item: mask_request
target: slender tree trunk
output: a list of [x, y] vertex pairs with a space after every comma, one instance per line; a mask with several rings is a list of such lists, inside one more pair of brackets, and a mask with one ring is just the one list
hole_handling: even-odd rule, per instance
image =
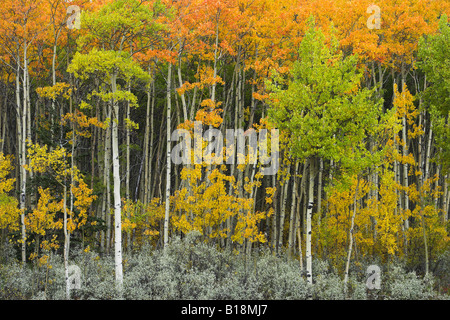
[[[303, 164], [302, 176], [300, 184], [300, 194], [297, 194], [297, 198], [298, 198], [296, 214], [297, 215], [296, 224], [299, 250], [300, 266], [303, 273], [304, 268], [303, 264], [302, 239], [301, 232], [302, 234], [301, 221], [301, 216], [300, 211], [302, 207], [303, 211], [303, 216], [307, 215], [306, 214], [306, 206], [301, 207], [302, 201], [306, 204], [306, 194], [305, 187], [307, 174], [306, 170], [308, 166], [308, 160], [305, 160]], [[303, 223], [305, 224], [305, 220], [303, 220], [304, 222]]]
[[431, 152], [432, 140], [433, 132], [432, 128], [432, 124], [430, 121], [430, 127], [428, 139], [426, 156], [425, 161], [425, 173], [424, 182], [429, 179], [430, 173], [430, 164]]
[[318, 195], [317, 199], [318, 217], [318, 221], [320, 227], [322, 211], [321, 209], [322, 203], [322, 198], [323, 172], [323, 158], [320, 158], [319, 161], [318, 183]]
[[[152, 168], [153, 170], [152, 162], [154, 151], [153, 143], [154, 141], [154, 114], [156, 95], [156, 85], [154, 81], [152, 84], [152, 100], [151, 104], [150, 127], [150, 137], [149, 146], [148, 167], [149, 165], [148, 174], [148, 183], [147, 190], [148, 188], [149, 199], [152, 199], [153, 195], [154, 188], [151, 188], [152, 180], [152, 173], [153, 173]], [[159, 163], [158, 156], [157, 158], [157, 162]], [[157, 172], [158, 171], [158, 167], [157, 166], [156, 171]], [[153, 179], [155, 182], [156, 180], [157, 179]], [[159, 151], [159, 146], [158, 149]]]
[[[285, 220], [286, 210], [286, 204], [288, 192], [289, 180], [289, 176], [284, 183], [282, 187], [281, 203], [280, 218], [279, 229], [278, 233], [279, 235], [277, 249], [277, 253], [281, 250], [283, 243], [283, 237]], [[288, 175], [290, 172], [290, 164], [289, 164], [287, 170]]]
[[[409, 210], [409, 198], [407, 189], [408, 187], [408, 164], [405, 162], [403, 165], [403, 186], [406, 188], [404, 192], [404, 210], [407, 211]], [[407, 139], [407, 131], [406, 116], [405, 114], [402, 118], [403, 127], [402, 132], [403, 146], [402, 151], [403, 149], [403, 157], [407, 157], [408, 153], [407, 146], [408, 142]], [[407, 217], [405, 220], [405, 230], [409, 230], [409, 221]]]
[[[217, 76], [217, 55], [219, 39], [219, 23], [217, 20], [216, 25], [216, 37], [215, 41], [214, 58], [214, 63], [213, 74], [214, 80], [212, 86], [211, 99], [214, 103], [215, 102], [216, 88], [216, 84], [215, 79]], [[218, 15], [220, 14], [219, 12]]]
[[[323, 158], [319, 158], [318, 182], [318, 188], [317, 203], [318, 221], [317, 221], [319, 229], [320, 230], [322, 216], [322, 199], [323, 171]], [[317, 250], [319, 246], [320, 236], [320, 231], [316, 233], [316, 250]]]
[[[329, 186], [331, 187], [333, 184], [333, 175], [334, 165], [334, 161], [332, 158], [330, 161], [330, 166], [329, 175], [328, 180], [329, 178]], [[328, 201], [327, 200], [326, 204], [325, 214], [329, 213], [328, 212], [329, 206], [329, 201]], [[328, 200], [329, 197], [329, 196], [328, 192], [326, 195], [327, 199]]]
[[67, 192], [67, 188], [65, 184], [64, 185], [64, 196], [63, 201], [64, 201], [63, 205], [64, 219], [63, 217], [64, 231], [64, 265], [66, 288], [66, 299], [70, 299], [70, 292], [69, 273], [68, 269], [69, 267], [68, 261], [69, 257], [69, 245], [68, 241], [69, 239], [69, 235], [67, 225], [67, 211], [66, 204]]
[[[131, 133], [130, 126], [126, 124], [126, 201], [130, 201], [130, 141]], [[131, 250], [131, 231], [127, 232], [127, 251], [130, 252]], [[131, 118], [130, 102], [128, 99], [127, 101], [126, 118], [130, 120]], [[127, 88], [128, 86], [128, 91], [131, 92], [131, 85], [129, 81]], [[127, 215], [128, 219], [131, 219], [130, 212], [127, 212]]]
[[297, 161], [295, 165], [295, 171], [293, 179], [292, 198], [291, 203], [290, 222], [289, 226], [288, 245], [288, 255], [290, 259], [292, 256], [294, 246], [295, 234], [295, 220], [296, 198], [295, 196], [297, 192], [297, 178], [299, 166], [299, 162]]
[[18, 153], [20, 168], [19, 172], [20, 174], [20, 191], [19, 204], [21, 212], [21, 229], [22, 237], [21, 252], [22, 262], [24, 266], [26, 262], [26, 230], [25, 225], [26, 195], [26, 191], [27, 173], [25, 169], [26, 161], [26, 107], [22, 105], [20, 95], [20, 59], [17, 59], [18, 63], [16, 77], [16, 90], [17, 118]]
[[[77, 142], [76, 137], [77, 137], [75, 129], [75, 123], [73, 122], [72, 121], [71, 128], [73, 136], [73, 139], [71, 147], [71, 164], [70, 185], [70, 212], [73, 212], [74, 197], [72, 185], [74, 184], [74, 180], [73, 173], [75, 165], [74, 163], [76, 155], [76, 151], [75, 147]], [[71, 93], [69, 100], [69, 110], [70, 114], [73, 114], [73, 100], [72, 95]], [[67, 242], [66, 246], [67, 254], [68, 255], [70, 248], [70, 232], [67, 237]], [[72, 77], [70, 77], [71, 88], [72, 87], [73, 87]]]
[[[110, 122], [106, 130], [104, 160], [104, 183], [106, 187], [106, 194], [104, 211], [104, 215], [106, 222], [106, 253], [109, 254], [111, 246], [111, 203], [110, 180], [110, 168], [111, 146], [111, 128], [112, 124], [111, 117], [111, 110], [109, 109], [107, 113], [107, 117]], [[105, 106], [105, 115], [106, 113], [106, 104]]]
[[[26, 114], [26, 143], [32, 143], [32, 132], [31, 128], [32, 120], [31, 109], [30, 90], [31, 92], [30, 85], [30, 78], [28, 64], [29, 66], [28, 49], [29, 44], [25, 44], [24, 47], [24, 85], [23, 83], [24, 89], [24, 105], [27, 109]], [[35, 191], [31, 190], [29, 193], [29, 199], [30, 209], [34, 210], [36, 201]], [[34, 172], [30, 168], [29, 173], [30, 181], [34, 176]]]
[[425, 206], [424, 200], [423, 197], [423, 193], [421, 193], [420, 196], [420, 210], [422, 227], [422, 231], [424, 244], [425, 262], [425, 275], [428, 275], [429, 271], [429, 254], [427, 238], [426, 229], [426, 225], [425, 216], [423, 210]]
[[[184, 121], [188, 120], [187, 109], [187, 105], [185, 95], [183, 92], [181, 95], [181, 100], [182, 104]], [[181, 55], [179, 58], [178, 68], [177, 66], [179, 85], [181, 87], [183, 85], [181, 67]]]
[[[21, 166], [23, 171], [22, 175], [21, 192], [21, 208], [25, 213], [26, 207], [26, 191], [27, 177], [27, 173], [25, 169], [26, 161], [26, 141], [28, 134], [28, 120], [29, 116], [28, 114], [29, 110], [27, 100], [27, 80], [28, 72], [27, 49], [27, 45], [25, 42], [24, 47], [23, 60], [24, 64], [23, 71], [23, 84], [22, 82], [23, 90], [23, 101], [22, 124], [22, 142]], [[23, 239], [22, 256], [22, 261], [25, 262], [25, 242], [26, 240], [24, 220], [23, 218], [22, 241]], [[25, 215], [22, 216], [25, 217]]]
[[272, 180], [273, 188], [275, 188], [275, 191], [273, 197], [273, 201], [274, 213], [272, 217], [272, 246], [274, 251], [277, 252], [277, 225], [277, 210], [278, 212], [277, 203], [277, 199], [279, 191], [278, 192], [276, 175], [272, 175]]
[[357, 210], [357, 201], [359, 190], [359, 175], [357, 178], [357, 183], [355, 191], [353, 207], [353, 212], [351, 220], [351, 225], [349, 233], [349, 244], [348, 248], [347, 259], [344, 278], [344, 288], [345, 292], [347, 291], [347, 287], [349, 270], [352, 251], [353, 241], [353, 239], [354, 223]]
[[448, 187], [448, 178], [449, 180], [448, 174], [444, 176], [444, 182], [443, 201], [443, 213], [444, 223], [446, 224], [448, 221], [449, 197], [450, 195]]
[[[147, 92], [146, 120], [144, 139], [143, 154], [142, 156], [144, 160], [144, 175], [143, 184], [141, 190], [141, 200], [144, 205], [147, 205], [149, 201], [150, 180], [151, 164], [151, 156], [150, 152], [152, 141], [150, 141], [150, 133], [153, 129], [150, 124], [152, 120], [150, 118], [150, 111], [152, 104], [152, 94], [153, 79], [152, 82], [148, 85]], [[151, 67], [148, 71], [151, 77], [152, 76]]]
[[310, 162], [309, 178], [308, 201], [306, 217], [306, 274], [308, 283], [312, 285], [313, 281], [312, 280], [312, 253], [311, 249], [312, 233], [311, 223], [312, 219], [312, 214], [314, 202], [314, 186], [315, 174], [314, 159], [310, 159], [309, 164]]
[[[114, 193], [114, 220], [115, 260], [115, 270], [116, 288], [120, 295], [122, 291], [123, 283], [122, 251], [122, 239], [121, 216], [121, 199], [120, 190], [121, 186], [120, 175], [119, 148], [118, 139], [119, 141], [118, 132], [119, 110], [118, 102], [114, 100], [112, 102], [113, 106], [112, 129], [112, 147], [113, 169]], [[117, 89], [116, 84], [117, 75], [113, 73], [111, 80], [112, 92], [115, 93]]]
[[[440, 175], [440, 169], [441, 165], [436, 165], [436, 176], [437, 178], [435, 182], [435, 190], [437, 191], [439, 187]], [[438, 203], [440, 196], [436, 196], [434, 200], [434, 205], [436, 211], [438, 208]]]
[[[409, 198], [407, 189], [409, 184], [408, 181], [408, 165], [405, 161], [403, 164], [403, 185], [405, 189], [404, 194], [404, 210], [407, 211], [409, 210]], [[406, 114], [407, 110], [405, 110], [405, 113], [402, 118], [402, 135], [403, 145], [402, 149], [403, 153], [403, 157], [406, 158], [408, 154], [408, 144], [407, 129]], [[405, 66], [402, 61], [401, 71], [402, 83], [402, 94], [406, 89], [406, 83]], [[409, 220], [406, 216], [404, 229], [406, 232], [409, 228]]]
[[[59, 28], [59, 29], [54, 40], [53, 48], [52, 63], [52, 85], [55, 86], [56, 84], [56, 68], [57, 48], [57, 44], [61, 28]], [[51, 110], [50, 117], [52, 128], [50, 131], [51, 136], [51, 140], [53, 140], [53, 130], [54, 120], [55, 104], [55, 100], [53, 97], [51, 104]]]
[[164, 232], [164, 248], [167, 248], [169, 241], [169, 226], [170, 204], [170, 200], [171, 178], [171, 80], [172, 66], [170, 62], [168, 65], [167, 90], [166, 94], [167, 104], [167, 150], [166, 159], [167, 163], [166, 174], [166, 182], [165, 205]]
[[[301, 235], [301, 227], [297, 228], [298, 247], [299, 251], [299, 263], [300, 269], [303, 273], [304, 268], [303, 263], [302, 245]], [[298, 215], [298, 219], [300, 218]]]
[[[99, 177], [103, 177], [103, 184], [106, 189], [106, 169], [105, 162], [106, 164], [105, 158], [106, 154], [105, 149], [106, 151], [106, 133], [107, 129], [99, 131], [99, 136], [100, 134], [99, 140], [101, 140], [101, 148], [99, 145], [99, 151], [102, 147], [104, 152], [103, 159], [100, 155], [100, 151], [97, 155]], [[106, 221], [106, 199], [105, 192], [103, 192], [101, 204], [100, 203], [98, 207], [100, 208], [99, 217], [104, 221]], [[105, 251], [105, 244], [106, 232], [102, 229], [100, 232], [100, 251], [102, 255]]]

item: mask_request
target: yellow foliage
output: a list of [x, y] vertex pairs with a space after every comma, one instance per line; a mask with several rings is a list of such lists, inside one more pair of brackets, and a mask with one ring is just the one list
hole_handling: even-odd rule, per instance
[[71, 90], [70, 85], [71, 84], [58, 82], [54, 86], [50, 86], [39, 88], [36, 89], [36, 91], [40, 97], [43, 97], [51, 99], [55, 99], [59, 96], [61, 96], [65, 99], [69, 99], [72, 92], [72, 88]]
[[131, 200], [123, 199], [122, 216], [122, 230], [128, 233], [134, 231], [135, 239], [138, 245], [142, 245], [145, 239], [153, 239], [159, 235], [159, 227], [164, 218], [164, 207], [160, 205], [160, 198], [154, 198], [146, 205], [145, 205], [139, 201], [135, 202]]
[[[76, 167], [71, 168], [67, 165], [69, 156], [64, 148], [58, 147], [51, 151], [48, 151], [48, 146], [44, 146], [28, 144], [29, 165], [25, 169], [32, 170], [36, 173], [50, 174], [60, 186], [72, 192], [73, 196], [73, 207], [78, 211], [77, 215], [69, 210], [68, 204], [65, 209], [68, 216], [67, 221], [67, 229], [69, 233], [72, 233], [78, 228], [86, 224], [88, 214], [87, 212], [92, 203], [96, 198], [92, 191], [83, 180], [83, 176]], [[29, 230], [37, 234], [44, 235], [47, 229], [59, 229], [63, 227], [63, 221], [57, 220], [55, 214], [58, 212], [64, 212], [64, 201], [68, 199], [67, 193], [65, 200], [63, 191], [60, 191], [59, 195], [52, 196], [49, 189], [45, 189], [39, 188], [39, 199], [37, 208], [31, 213], [27, 215], [26, 220], [30, 228]], [[72, 182], [69, 189], [66, 187], [68, 182]], [[58, 202], [54, 199], [58, 197], [62, 199]]]
[[26, 229], [30, 232], [35, 233], [41, 235], [45, 235], [48, 230], [60, 229], [62, 227], [62, 223], [56, 220], [56, 213], [63, 210], [63, 202], [58, 202], [52, 201], [53, 199], [48, 188], [46, 190], [39, 186], [38, 190], [40, 197], [38, 203], [37, 208], [35, 209], [25, 217], [25, 223]]
[[[68, 139], [72, 139], [75, 131], [75, 135], [80, 136], [85, 138], [89, 138], [91, 136], [91, 132], [88, 130], [90, 126], [98, 127], [104, 129], [107, 127], [107, 123], [99, 121], [97, 117], [93, 117], [89, 118], [83, 112], [78, 111], [75, 113], [68, 113], [63, 116], [61, 120], [61, 124], [64, 125], [70, 122], [76, 124], [74, 131], [70, 131], [66, 134]], [[133, 122], [129, 120], [129, 125], [132, 127], [137, 125]]]
[[[172, 223], [175, 229], [185, 234], [194, 230], [199, 231], [205, 238], [227, 238], [229, 235], [233, 241], [241, 243], [246, 239], [252, 242], [266, 242], [265, 236], [258, 230], [257, 223], [266, 217], [268, 213], [262, 212], [253, 212], [253, 199], [243, 197], [239, 197], [238, 187], [233, 176], [227, 176], [218, 168], [212, 170], [204, 181], [198, 182], [201, 178], [202, 174], [202, 166], [197, 166], [194, 168], [184, 168], [180, 177], [190, 186], [183, 188], [175, 193], [171, 200], [175, 214], [172, 217]], [[243, 187], [249, 194], [254, 186], [260, 185], [259, 179], [255, 179], [252, 184], [249, 182]], [[233, 230], [229, 230], [227, 222], [230, 219], [236, 219], [236, 224]]]
[[77, 218], [74, 222], [77, 228], [79, 228], [87, 223], [87, 211], [93, 202], [98, 197], [92, 194], [92, 189], [88, 188], [87, 184], [81, 179], [78, 177], [76, 178], [77, 184], [72, 184], [72, 190], [75, 200], [73, 204], [75, 208], [77, 208], [79, 212]]
[[204, 108], [197, 111], [196, 115], [195, 120], [201, 122], [205, 125], [210, 125], [216, 128], [220, 126], [223, 121], [222, 116], [221, 118], [220, 114], [223, 110], [219, 108], [216, 108], [216, 104], [210, 100], [205, 100], [201, 105], [205, 107]]
[[0, 153], [0, 194], [8, 193], [12, 190], [15, 180], [16, 179], [7, 179], [7, 177], [13, 169], [11, 162], [12, 160], [12, 156], [8, 155], [6, 156], [2, 153]]
[[18, 202], [15, 198], [8, 196], [8, 192], [12, 190], [15, 180], [16, 179], [8, 179], [7, 176], [9, 175], [13, 168], [11, 164], [12, 158], [11, 156], [4, 156], [3, 153], [0, 153], [0, 229], [4, 229], [7, 228], [11, 231], [15, 231], [19, 230], [20, 215], [20, 211], [18, 208]]

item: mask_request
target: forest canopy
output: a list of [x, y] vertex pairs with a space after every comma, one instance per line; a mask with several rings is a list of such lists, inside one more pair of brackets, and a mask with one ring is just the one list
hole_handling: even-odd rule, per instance
[[[177, 0], [2, 0], [0, 11], [0, 264], [6, 265], [11, 247], [14, 262], [48, 272], [54, 255], [63, 257], [66, 297], [70, 297], [70, 267], [77, 251], [114, 259], [115, 290], [123, 292], [124, 256], [146, 250], [169, 250], [172, 243], [196, 233], [199, 243], [247, 258], [262, 249], [295, 262], [308, 285], [316, 285], [315, 261], [326, 261], [344, 283], [344, 293], [353, 269], [371, 261], [383, 266], [399, 262], [424, 277], [448, 263], [449, 242], [450, 96], [450, 2], [431, 0], [353, 0]], [[448, 290], [450, 283], [447, 277], [440, 290]]]

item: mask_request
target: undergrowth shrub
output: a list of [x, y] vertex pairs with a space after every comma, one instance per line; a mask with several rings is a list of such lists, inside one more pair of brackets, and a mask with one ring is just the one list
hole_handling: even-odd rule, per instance
[[[367, 275], [365, 273], [367, 266], [375, 262], [365, 261], [351, 264], [348, 284], [345, 291], [342, 276], [328, 262], [315, 259], [313, 263], [313, 286], [308, 285], [297, 259], [287, 259], [286, 254], [274, 255], [267, 249], [257, 249], [249, 256], [228, 250], [217, 250], [214, 246], [203, 243], [194, 232], [183, 239], [174, 239], [165, 251], [143, 246], [139, 252], [124, 253], [124, 279], [122, 297], [117, 294], [114, 275], [114, 257], [105, 255], [101, 257], [96, 252], [86, 252], [82, 250], [72, 250], [69, 264], [79, 265], [81, 272], [81, 289], [71, 290], [71, 299], [115, 299], [146, 300], [199, 299], [222, 300], [263, 300], [308, 299], [389, 299], [448, 299], [449, 295], [437, 293], [435, 279], [431, 274], [424, 278], [418, 276], [413, 272], [406, 272], [405, 267], [398, 263], [384, 266], [381, 275], [381, 290], [368, 290], [366, 286]], [[49, 260], [50, 267], [37, 268], [31, 264], [24, 267], [15, 259], [8, 258], [6, 263], [0, 264], [0, 299], [65, 299], [64, 263], [61, 256], [53, 254]], [[441, 266], [441, 275], [447, 266]]]

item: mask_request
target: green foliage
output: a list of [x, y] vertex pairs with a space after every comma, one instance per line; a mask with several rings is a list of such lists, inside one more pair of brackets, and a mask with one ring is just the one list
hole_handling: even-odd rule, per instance
[[289, 79], [284, 80], [275, 74], [269, 86], [272, 91], [269, 115], [280, 129], [286, 130], [297, 139], [292, 139], [292, 154], [301, 159], [312, 157], [321, 157], [325, 159], [333, 159], [336, 163], [340, 163], [344, 170], [357, 173], [379, 159], [379, 155], [373, 154], [366, 148], [366, 138], [375, 135], [382, 130], [379, 121], [381, 101], [374, 101], [373, 97], [374, 91], [366, 88], [360, 89], [362, 73], [357, 66], [357, 56], [345, 56], [338, 49], [335, 38], [331, 39], [331, 44], [327, 44], [324, 33], [311, 26], [305, 35], [300, 45], [298, 59], [294, 64]]
[[440, 20], [438, 33], [434, 35], [429, 35], [420, 39], [418, 53], [420, 60], [418, 64], [421, 69], [425, 72], [427, 79], [431, 84], [427, 89], [425, 95], [426, 100], [429, 105], [429, 111], [431, 115], [433, 123], [433, 130], [436, 134], [436, 143], [442, 149], [438, 156], [447, 171], [450, 167], [450, 128], [449, 124], [450, 102], [450, 29], [447, 16], [444, 14]]
[[163, 12], [164, 7], [158, 0], [153, 7], [153, 12], [149, 6], [137, 0], [117, 0], [109, 3], [99, 8], [99, 10], [91, 12], [85, 12], [82, 16], [82, 23], [89, 30], [78, 39], [78, 48], [81, 49], [99, 41], [103, 41], [107, 49], [121, 51], [130, 45], [126, 40], [132, 39], [141, 36], [150, 36], [164, 27], [160, 24], [154, 22], [154, 12], [159, 15]]
[[[89, 53], [85, 54], [79, 52], [75, 53], [74, 57], [67, 70], [68, 72], [73, 73], [75, 77], [85, 80], [93, 76], [95, 76], [106, 82], [110, 80], [113, 75], [128, 81], [134, 78], [144, 81], [149, 81], [149, 77], [136, 62], [132, 60], [126, 52], [106, 50], [100, 50], [94, 47]], [[120, 92], [122, 93], [115, 93], [114, 99], [122, 100], [129, 99], [129, 93]], [[97, 94], [106, 101], [110, 100], [113, 97]]]

